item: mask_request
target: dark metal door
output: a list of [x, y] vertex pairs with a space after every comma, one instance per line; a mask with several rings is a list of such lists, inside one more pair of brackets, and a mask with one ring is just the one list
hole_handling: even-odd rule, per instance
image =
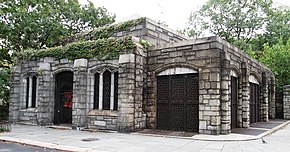
[[73, 73], [71, 72], [61, 72], [63, 73], [59, 73], [56, 77], [56, 92], [55, 109], [54, 122], [55, 124], [72, 123], [72, 107], [73, 87]]
[[259, 98], [260, 100], [259, 86], [258, 84], [250, 83], [250, 123], [254, 123], [260, 121], [260, 102]]
[[231, 79], [231, 128], [237, 128], [237, 113], [238, 107], [237, 109], [238, 91], [238, 82], [237, 78], [232, 76]]
[[199, 99], [198, 94], [199, 96], [198, 89], [198, 74], [188, 74], [186, 75], [181, 75], [161, 76], [157, 77], [157, 128], [162, 129], [170, 130], [185, 131], [198, 132], [198, 124], [199, 120], [198, 113], [199, 115], [198, 107]]

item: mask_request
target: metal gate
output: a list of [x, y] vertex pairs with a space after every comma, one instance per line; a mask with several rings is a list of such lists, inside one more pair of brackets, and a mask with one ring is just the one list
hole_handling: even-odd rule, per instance
[[63, 73], [59, 73], [56, 77], [56, 91], [55, 95], [56, 101], [55, 99], [54, 123], [57, 124], [72, 123], [72, 107], [73, 87], [73, 73], [71, 72], [61, 72]]
[[199, 115], [198, 117], [199, 111], [199, 87], [198, 74], [184, 74], [180, 75], [160, 76], [157, 77], [157, 128], [160, 129], [172, 130], [181, 131], [198, 132], [199, 122]]
[[238, 93], [238, 82], [237, 78], [232, 76], [231, 79], [231, 128], [237, 128], [237, 113], [238, 107], [237, 109]]
[[250, 123], [254, 123], [260, 121], [260, 99], [259, 86], [258, 84], [250, 83]]

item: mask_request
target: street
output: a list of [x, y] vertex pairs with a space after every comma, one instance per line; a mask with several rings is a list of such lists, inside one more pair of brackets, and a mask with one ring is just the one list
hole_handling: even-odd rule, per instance
[[0, 152], [57, 152], [57, 150], [47, 149], [48, 148], [43, 148], [28, 146], [20, 144], [14, 143], [4, 142], [0, 141]]

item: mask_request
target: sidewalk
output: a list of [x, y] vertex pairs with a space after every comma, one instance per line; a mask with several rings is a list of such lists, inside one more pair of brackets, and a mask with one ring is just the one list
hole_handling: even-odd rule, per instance
[[208, 141], [246, 141], [259, 139], [273, 133], [274, 132], [284, 127], [290, 123], [290, 121], [288, 121], [280, 119], [274, 119], [267, 122], [260, 122], [252, 124], [249, 128], [236, 128], [232, 129], [232, 133], [227, 135], [209, 135], [189, 133], [178, 132], [168, 131], [162, 131], [156, 130], [146, 129], [142, 131], [134, 133], [130, 134], [145, 135], [160, 137], [168, 137], [175, 138], [190, 139]]
[[[0, 134], [0, 140], [19, 143], [36, 146], [67, 151], [74, 151], [83, 152], [87, 151], [106, 152], [114, 151], [119, 152], [150, 152], [154, 151], [158, 152], [163, 151], [181, 152], [204, 151], [241, 151], [254, 150], [264, 151], [260, 149], [265, 148], [265, 151], [271, 150], [271, 146], [277, 146], [282, 145], [278, 148], [273, 149], [278, 152], [281, 147], [283, 152], [285, 147], [289, 149], [290, 146], [288, 142], [290, 138], [290, 121], [277, 121], [275, 122], [266, 123], [255, 126], [249, 129], [256, 129], [265, 130], [257, 135], [250, 134], [244, 130], [237, 130], [237, 133], [233, 133], [228, 135], [211, 136], [198, 134], [191, 137], [185, 137], [161, 135], [153, 135], [141, 133], [133, 133], [129, 134], [119, 133], [90, 132], [73, 130], [65, 130], [53, 129], [45, 127], [21, 125], [13, 125], [12, 132]], [[283, 135], [286, 133], [276, 133], [280, 137], [272, 136], [266, 136], [284, 127], [287, 127], [279, 132], [285, 132], [289, 135]], [[267, 148], [260, 140], [254, 140], [262, 137], [264, 137], [269, 143]], [[281, 138], [281, 141], [276, 140]]]

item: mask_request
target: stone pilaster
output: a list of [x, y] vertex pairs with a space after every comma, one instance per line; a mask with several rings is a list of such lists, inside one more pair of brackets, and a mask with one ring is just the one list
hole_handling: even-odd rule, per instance
[[249, 103], [250, 96], [250, 92], [249, 75], [249, 70], [246, 63], [244, 61], [242, 64], [242, 127], [247, 128], [249, 127], [250, 123], [250, 101]]
[[138, 47], [136, 54], [135, 79], [135, 124], [135, 130], [137, 131], [142, 129], [145, 128], [146, 124], [146, 114], [144, 113], [145, 107], [143, 99], [144, 78], [144, 64], [143, 60], [145, 60], [143, 51], [139, 48]]
[[143, 76], [143, 72], [144, 68], [143, 61], [144, 60], [143, 51], [141, 48], [137, 48], [133, 54], [128, 54], [120, 55], [119, 60], [119, 78], [118, 91], [119, 89], [118, 100], [119, 109], [118, 118], [118, 130], [121, 132], [125, 132], [136, 131], [145, 128], [146, 117], [143, 111], [143, 87], [144, 83]]
[[86, 96], [87, 86], [87, 59], [76, 59], [74, 62], [74, 69], [73, 88], [73, 97], [72, 122], [72, 126], [75, 127], [83, 127], [86, 125], [87, 121], [86, 122], [87, 117], [86, 106], [87, 100]]
[[276, 107], [275, 102], [276, 104], [275, 97], [275, 78], [273, 77], [272, 76], [270, 80], [270, 84], [269, 88], [270, 88], [269, 92], [270, 90], [269, 95], [270, 95], [269, 98], [269, 105], [270, 103], [269, 108], [270, 106], [269, 113], [269, 119], [271, 119], [275, 118], [275, 105]]
[[231, 127], [231, 121], [230, 123], [231, 117], [230, 108], [231, 104], [229, 98], [230, 97], [229, 93], [230, 87], [229, 88], [230, 82], [230, 66], [229, 68], [230, 61], [224, 59], [221, 64], [221, 102], [221, 134], [226, 134], [230, 133]]
[[284, 108], [283, 110], [284, 114], [284, 119], [288, 119], [289, 121], [290, 117], [290, 85], [287, 85], [283, 87], [283, 100], [284, 106], [283, 106]]
[[268, 121], [268, 86], [266, 74], [264, 71], [262, 74], [262, 81], [260, 98], [261, 108], [260, 106], [261, 114], [260, 112], [261, 116], [260, 114], [261, 121]]
[[37, 123], [42, 125], [43, 124], [52, 123], [53, 121], [53, 103], [54, 99], [52, 95], [53, 94], [54, 86], [52, 82], [54, 82], [51, 72], [51, 63], [53, 62], [53, 58], [44, 58], [43, 61], [38, 63], [38, 98], [37, 105], [38, 103], [37, 109], [38, 121]]
[[118, 123], [117, 121], [118, 127], [118, 131], [123, 132], [128, 132], [135, 131], [135, 120], [134, 122], [135, 114], [134, 116], [135, 110], [135, 80], [135, 54], [123, 54], [125, 55], [120, 55], [119, 60], [119, 77], [118, 88], [119, 92], [118, 97], [118, 106], [119, 111], [118, 116]]
[[21, 74], [21, 67], [19, 66], [14, 66], [12, 69], [12, 80], [10, 86], [10, 92], [9, 109], [9, 121], [11, 122], [15, 122], [19, 121], [19, 113], [21, 108], [20, 105], [20, 90], [21, 82], [20, 78]]
[[243, 127], [243, 97], [242, 99], [243, 95], [243, 91], [242, 87], [243, 88], [242, 84], [243, 84], [242, 78], [239, 74], [238, 81], [238, 108], [237, 115], [238, 113], [237, 119], [238, 123], [237, 126], [241, 128]]
[[201, 71], [199, 81], [200, 79], [199, 98], [200, 96], [199, 103], [199, 133], [209, 134], [214, 135], [220, 134], [221, 130], [220, 131], [221, 121], [221, 114], [220, 109], [221, 105], [220, 100], [220, 81], [221, 77], [219, 71], [221, 70], [217, 67], [216, 67], [209, 70], [203, 70]]

